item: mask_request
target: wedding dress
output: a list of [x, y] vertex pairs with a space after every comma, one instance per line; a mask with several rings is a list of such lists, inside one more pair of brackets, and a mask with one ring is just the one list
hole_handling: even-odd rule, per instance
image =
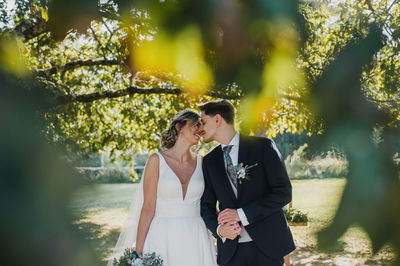
[[162, 155], [157, 152], [160, 161], [155, 214], [148, 231], [143, 248], [143, 253], [150, 253], [154, 252], [162, 258], [164, 266], [216, 266], [216, 251], [211, 237], [200, 214], [200, 200], [205, 187], [201, 163], [201, 158], [198, 154], [196, 167], [189, 181], [186, 194], [184, 199], [181, 184], [179, 178], [169, 166]]

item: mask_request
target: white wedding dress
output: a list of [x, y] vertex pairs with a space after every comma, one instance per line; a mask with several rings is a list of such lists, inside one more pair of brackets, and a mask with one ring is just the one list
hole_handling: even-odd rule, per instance
[[160, 162], [159, 169], [159, 176], [155, 214], [147, 234], [143, 249], [143, 253], [155, 252], [162, 257], [164, 266], [216, 266], [216, 251], [211, 237], [200, 214], [200, 200], [205, 187], [201, 163], [201, 157], [197, 154], [197, 164], [189, 182], [186, 195], [184, 199], [181, 183], [177, 176], [169, 166], [161, 154], [157, 153]]

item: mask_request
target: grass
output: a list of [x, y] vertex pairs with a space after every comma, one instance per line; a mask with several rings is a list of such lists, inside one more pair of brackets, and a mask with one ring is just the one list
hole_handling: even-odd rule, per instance
[[[331, 179], [320, 179], [298, 180], [292, 181], [293, 187], [293, 207], [308, 213], [311, 220], [308, 226], [293, 226], [292, 230], [297, 248], [291, 255], [292, 265], [388, 265], [394, 257], [390, 247], [386, 246], [374, 257], [371, 253], [371, 244], [367, 236], [362, 229], [355, 227], [350, 228], [339, 240], [338, 244], [332, 248], [331, 252], [327, 253], [317, 250], [317, 242], [314, 233], [330, 224], [339, 203], [345, 182], [344, 178], [333, 178]], [[126, 218], [131, 199], [139, 186], [135, 184], [98, 184], [85, 187], [76, 193], [71, 202], [71, 208], [76, 217], [74, 222], [80, 230], [86, 233], [91, 240], [93, 247], [102, 260], [106, 261], [111, 254], [121, 228]]]
[[102, 260], [106, 260], [111, 255], [113, 247], [118, 239], [119, 233], [127, 216], [131, 200], [138, 188], [138, 184], [93, 184], [95, 185], [85, 186], [75, 194], [70, 204], [75, 218], [74, 222], [80, 230], [87, 234], [92, 243], [93, 247]]
[[366, 233], [359, 227], [351, 227], [339, 240], [337, 245], [333, 246], [329, 253], [318, 251], [315, 233], [329, 225], [333, 218], [339, 203], [346, 180], [343, 178], [331, 178], [329, 179], [296, 180], [292, 181], [293, 189], [293, 207], [298, 209], [307, 213], [311, 221], [308, 226], [299, 226], [291, 227], [297, 247], [296, 251], [291, 254], [291, 259], [294, 265], [388, 265], [392, 261], [394, 256], [390, 247], [386, 246], [377, 254], [374, 257], [371, 250], [371, 243]]

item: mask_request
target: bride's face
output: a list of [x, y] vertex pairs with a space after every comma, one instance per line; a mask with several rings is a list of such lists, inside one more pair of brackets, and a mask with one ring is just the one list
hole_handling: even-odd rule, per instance
[[191, 120], [186, 121], [186, 123], [181, 129], [179, 135], [180, 138], [183, 138], [192, 145], [197, 145], [201, 137], [200, 128], [200, 117], [199, 119]]

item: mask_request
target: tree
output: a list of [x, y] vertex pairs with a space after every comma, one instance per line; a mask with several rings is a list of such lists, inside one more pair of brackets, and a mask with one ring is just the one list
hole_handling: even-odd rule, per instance
[[[175, 113], [184, 108], [195, 108], [196, 103], [215, 98], [231, 99], [238, 108], [238, 101], [244, 94], [252, 77], [246, 74], [245, 89], [241, 88], [235, 76], [244, 74], [235, 73], [232, 67], [223, 68], [218, 66], [222, 60], [217, 57], [234, 58], [238, 61], [229, 64], [241, 64], [240, 60], [248, 60], [242, 71], [255, 67], [262, 71], [263, 63], [266, 59], [262, 51], [266, 47], [257, 47], [248, 56], [258, 60], [253, 64], [252, 59], [240, 58], [232, 47], [218, 47], [210, 41], [201, 49], [203, 38], [199, 34], [208, 31], [207, 25], [197, 27], [169, 25], [175, 23], [166, 17], [156, 2], [137, 4], [133, 12], [128, 12], [133, 6], [119, 6], [111, 0], [100, 6], [99, 12], [87, 12], [93, 15], [93, 22], [75, 26], [80, 31], [69, 31], [65, 28], [74, 26], [72, 21], [53, 21], [52, 17], [74, 17], [64, 13], [68, 10], [61, 3], [54, 6], [38, 1], [17, 1], [15, 21], [15, 27], [8, 31], [17, 32], [24, 40], [25, 59], [30, 70], [47, 89], [49, 95], [49, 109], [45, 115], [49, 123], [45, 133], [51, 140], [79, 151], [94, 152], [104, 149], [130, 151], [125, 153], [127, 160], [135, 152], [147, 152], [159, 147], [158, 139], [161, 129], [166, 127], [168, 121]], [[302, 127], [302, 118], [288, 119], [289, 113], [298, 113], [298, 106], [289, 107], [292, 100], [288, 93], [280, 111], [276, 112], [274, 119], [281, 132], [287, 128], [292, 132], [300, 132]], [[193, 84], [193, 80], [203, 80], [207, 70], [178, 73], [177, 66], [182, 65], [184, 69], [196, 69], [196, 62], [191, 59], [200, 56], [204, 54], [203, 64], [209, 63], [219, 74], [221, 81], [215, 81], [214, 89], [210, 90], [210, 84]], [[156, 43], [141, 63], [131, 59], [140, 57], [133, 54], [145, 54], [150, 43]], [[261, 86], [255, 77], [248, 92], [261, 90]], [[182, 13], [191, 6], [183, 6], [178, 16], [185, 20], [192, 19]], [[199, 4], [201, 9], [213, 12], [206, 4]], [[154, 23], [156, 19], [164, 20], [165, 27]], [[294, 6], [288, 15], [298, 16]], [[163, 31], [159, 27], [164, 27], [167, 34], [157, 39]], [[80, 3], [76, 3], [76, 10], [87, 5]], [[277, 133], [273, 125], [270, 130], [270, 134]], [[256, 41], [258, 46], [264, 45], [261, 39]], [[216, 21], [224, 27], [234, 27]], [[150, 53], [156, 54], [157, 58], [151, 59]], [[264, 35], [277, 35], [266, 31]], [[208, 18], [198, 18], [200, 23]], [[207, 96], [200, 95], [207, 89]], [[250, 44], [242, 43], [243, 49]], [[182, 47], [178, 47], [180, 43], [186, 43]], [[139, 65], [145, 65], [141, 70]], [[62, 11], [60, 16], [58, 10]]]
[[[400, 21], [400, 1], [341, 2], [336, 5], [326, 1], [299, 2], [293, 1], [153, 1], [107, 1], [99, 3], [93, 0], [77, 1], [16, 1], [15, 15], [2, 11], [3, 34], [0, 53], [4, 71], [23, 78], [33, 76], [46, 96], [46, 106], [39, 111], [46, 122], [43, 133], [50, 141], [78, 151], [98, 151], [105, 148], [126, 151], [125, 155], [157, 149], [160, 132], [177, 111], [208, 99], [221, 98], [231, 99], [239, 109], [241, 130], [250, 133], [266, 132], [269, 136], [281, 132], [320, 134], [312, 146], [316, 149], [335, 142], [344, 149], [349, 160], [349, 176], [343, 198], [333, 225], [319, 236], [322, 246], [336, 239], [352, 224], [357, 222], [363, 226], [371, 237], [375, 252], [388, 240], [400, 251], [400, 234], [395, 223], [399, 218], [399, 181], [396, 167], [391, 159], [394, 153], [394, 142], [397, 137], [398, 106]], [[371, 141], [374, 128], [383, 141], [379, 143]], [[367, 202], [368, 208], [361, 208], [354, 203]], [[381, 214], [374, 219], [369, 214], [376, 210]], [[14, 21], [13, 25], [6, 21], [11, 17]], [[373, 201], [369, 195], [377, 195]]]

